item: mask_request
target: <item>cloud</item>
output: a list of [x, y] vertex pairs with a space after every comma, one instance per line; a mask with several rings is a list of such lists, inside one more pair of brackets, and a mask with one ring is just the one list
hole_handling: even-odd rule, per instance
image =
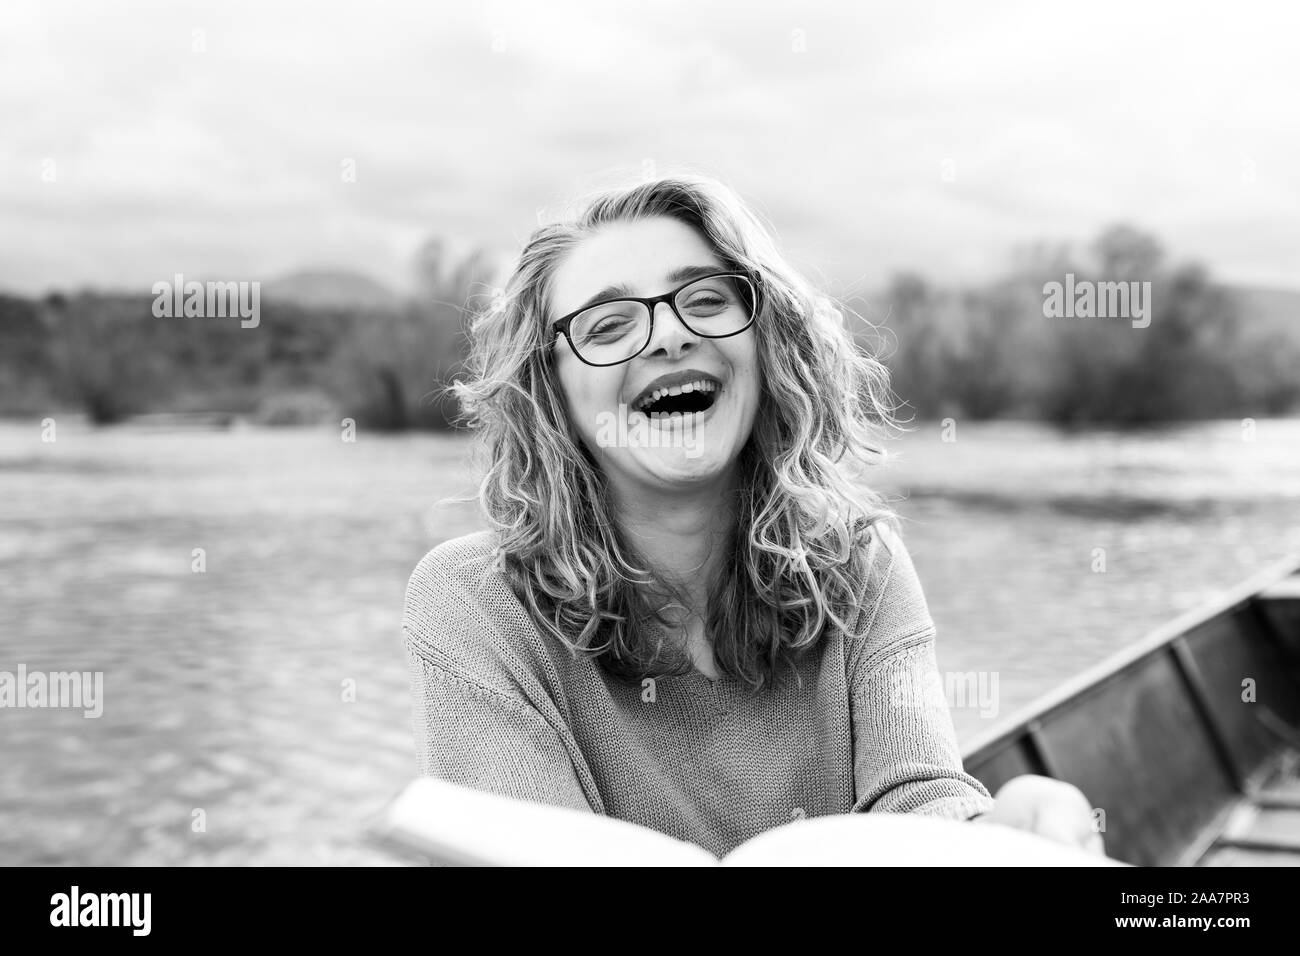
[[1223, 277], [1296, 285], [1300, 119], [1290, 104], [1300, 73], [1290, 48], [1297, 13], [1243, 3], [1226, 13], [1214, 6], [1093, 4], [1068, 11], [1027, 3], [906, 5], [875, 12], [837, 3], [547, 3], [347, 4], [334, 0], [291, 8], [250, 3], [20, 3], [0, 7], [0, 198], [7, 220], [0, 236], [0, 287], [31, 292], [83, 284], [144, 285], [173, 272], [259, 277], [314, 264], [345, 265], [399, 283], [421, 238], [441, 233], [463, 249], [478, 243], [508, 254], [533, 225], [535, 209], [580, 188], [601, 170], [685, 161], [723, 174], [774, 220], [786, 249], [850, 280], [881, 281], [892, 268], [914, 268], [942, 278], [975, 277], [1001, 265], [1013, 243], [1038, 238], [1084, 239], [1117, 218], [1157, 231], [1177, 255], [1199, 257]]

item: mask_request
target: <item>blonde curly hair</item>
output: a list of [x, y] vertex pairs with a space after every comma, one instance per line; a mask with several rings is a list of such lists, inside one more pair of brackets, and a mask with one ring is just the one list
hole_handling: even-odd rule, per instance
[[705, 623], [718, 669], [755, 690], [782, 684], [782, 672], [817, 642], [829, 622], [847, 629], [868, 573], [866, 539], [875, 523], [896, 518], [881, 496], [860, 482], [858, 471], [887, 457], [879, 438], [897, 427], [886, 367], [854, 342], [841, 309], [788, 265], [761, 220], [720, 180], [697, 172], [679, 173], [598, 190], [575, 201], [571, 213], [531, 233], [503, 288], [471, 321], [470, 379], [451, 384], [475, 433], [473, 458], [483, 475], [476, 498], [497, 538], [497, 565], [536, 624], [574, 652], [594, 655], [608, 671], [630, 679], [689, 672], [693, 665], [683, 647], [654, 633], [651, 621], [671, 630], [657, 597], [680, 594], [622, 534], [612, 509], [607, 478], [567, 419], [554, 366], [549, 282], [564, 253], [609, 222], [671, 216], [697, 230], [728, 268], [757, 277], [761, 291], [754, 331], [762, 381], [755, 426], [739, 457], [735, 527], [717, 579], [712, 584]]

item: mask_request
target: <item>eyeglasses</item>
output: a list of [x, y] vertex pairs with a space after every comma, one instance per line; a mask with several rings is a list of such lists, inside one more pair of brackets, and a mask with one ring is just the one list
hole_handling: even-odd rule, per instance
[[740, 334], [752, 324], [756, 315], [758, 298], [756, 280], [740, 273], [718, 273], [693, 280], [674, 290], [652, 298], [620, 298], [598, 303], [557, 319], [551, 327], [555, 334], [564, 335], [575, 355], [587, 365], [602, 367], [624, 363], [641, 353], [651, 341], [655, 311], [659, 303], [667, 302], [683, 325], [694, 334], [709, 338], [722, 338]]

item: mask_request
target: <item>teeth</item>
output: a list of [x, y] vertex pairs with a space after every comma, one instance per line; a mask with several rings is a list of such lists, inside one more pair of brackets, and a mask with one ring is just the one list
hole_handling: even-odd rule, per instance
[[700, 380], [675, 386], [657, 389], [648, 395], [636, 406], [636, 410], [640, 410], [667, 395], [678, 395], [688, 392], [698, 391], [707, 393], [717, 391], [717, 385], [711, 381]]

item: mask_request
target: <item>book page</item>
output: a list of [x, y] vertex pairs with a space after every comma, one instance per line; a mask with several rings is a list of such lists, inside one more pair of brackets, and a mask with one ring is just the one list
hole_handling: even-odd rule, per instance
[[408, 785], [369, 828], [372, 838], [432, 862], [449, 865], [544, 866], [713, 866], [719, 861], [705, 849], [644, 827], [612, 817], [491, 794], [430, 777], [421, 777]]
[[1123, 866], [1129, 865], [1001, 824], [957, 821], [918, 814], [861, 813], [832, 815], [796, 820], [754, 837], [732, 851], [721, 863], [725, 866]]

